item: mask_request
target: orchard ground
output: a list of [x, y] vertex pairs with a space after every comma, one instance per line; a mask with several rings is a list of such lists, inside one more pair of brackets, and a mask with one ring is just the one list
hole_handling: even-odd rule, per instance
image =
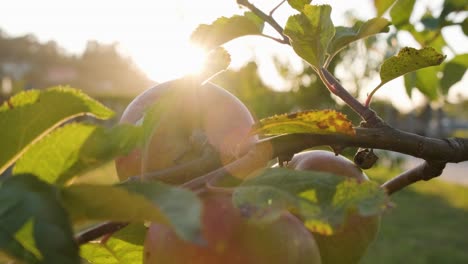
[[[378, 263], [383, 264], [403, 263], [422, 264], [461, 264], [468, 263], [468, 186], [461, 185], [438, 179], [434, 179], [428, 182], [418, 182], [391, 196], [395, 206], [384, 215], [377, 241], [372, 244], [363, 260], [362, 264]], [[366, 172], [372, 179], [382, 182], [396, 174], [397, 170], [389, 171], [385, 168], [379, 167]], [[448, 175], [443, 177], [454, 178]], [[467, 175], [457, 175], [461, 177]]]
[[[395, 206], [387, 212], [383, 218], [377, 240], [372, 244], [361, 264], [372, 264], [376, 263], [383, 264], [405, 263], [418, 264], [468, 264], [468, 187], [461, 184], [456, 184], [438, 179], [427, 182], [419, 182], [393, 195], [392, 200]], [[96, 179], [101, 183], [117, 181], [113, 163], [85, 175], [80, 181], [88, 181]], [[382, 182], [399, 173], [399, 169], [390, 169], [381, 166], [367, 171], [366, 172], [371, 179]], [[457, 176], [444, 175], [445, 178], [453, 178]], [[110, 177], [103, 177], [103, 175], [110, 175]], [[458, 175], [459, 178], [467, 175]]]

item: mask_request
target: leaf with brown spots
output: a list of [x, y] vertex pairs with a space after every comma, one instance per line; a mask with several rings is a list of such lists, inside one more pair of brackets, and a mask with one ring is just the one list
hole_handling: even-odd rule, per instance
[[309, 110], [307, 111], [299, 112], [287, 114], [277, 115], [260, 120], [254, 127], [251, 134], [269, 135], [268, 136], [285, 134], [302, 133], [327, 134], [343, 134], [354, 135], [355, 131], [350, 120], [348, 120], [344, 114], [333, 110]]
[[397, 55], [385, 60], [380, 70], [381, 83], [378, 85], [380, 86], [398, 77], [410, 72], [418, 70], [424, 68], [441, 64], [444, 60], [446, 56], [437, 52], [434, 48], [426, 47], [420, 50], [408, 47], [404, 47], [406, 48], [401, 49]]

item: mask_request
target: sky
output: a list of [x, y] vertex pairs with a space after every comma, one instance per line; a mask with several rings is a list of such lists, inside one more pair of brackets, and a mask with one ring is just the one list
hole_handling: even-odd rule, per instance
[[[59, 45], [71, 53], [81, 53], [85, 49], [87, 41], [91, 39], [104, 43], [119, 42], [121, 51], [125, 54], [132, 57], [135, 63], [152, 79], [158, 82], [170, 80], [195, 71], [202, 63], [204, 53], [189, 42], [190, 33], [200, 24], [213, 22], [218, 16], [231, 16], [246, 11], [239, 8], [235, 0], [191, 0], [151, 1], [143, 0], [121, 1], [99, 1], [91, 0], [71, 1], [49, 0], [36, 1], [30, 0], [15, 0], [3, 3], [0, 12], [0, 29], [11, 36], [15, 36], [32, 33], [41, 41], [55, 40]], [[300, 59], [289, 46], [279, 44], [268, 39], [257, 37], [245, 37], [233, 41], [225, 45], [232, 58], [231, 68], [237, 68], [255, 58], [259, 64], [259, 71], [265, 82], [277, 89], [283, 89], [286, 84], [276, 73], [271, 57], [272, 54], [280, 56], [282, 60], [290, 62], [293, 69], [300, 70], [301, 66]], [[335, 25], [344, 25], [344, 12], [351, 9], [360, 19], [368, 19], [376, 16], [370, 0], [348, 1], [339, 0], [319, 1], [315, 0], [314, 4], [326, 3], [332, 5], [332, 19]], [[402, 110], [411, 108], [418, 99], [411, 101], [406, 95], [400, 79], [387, 85], [396, 87], [391, 89], [382, 88], [380, 94], [388, 98]], [[289, 16], [295, 12], [285, 4], [275, 14], [275, 18], [283, 25]], [[266, 11], [272, 9], [279, 1], [251, 0], [254, 4]], [[468, 42], [465, 37], [464, 41], [454, 41], [453, 45], [457, 52], [468, 52]], [[435, 6], [438, 1], [418, 0], [416, 7], [416, 12], [423, 12], [423, 5]], [[266, 33], [275, 34], [272, 30], [267, 28]], [[450, 36], [458, 36], [456, 32], [449, 32]], [[407, 45], [415, 45], [409, 41]]]

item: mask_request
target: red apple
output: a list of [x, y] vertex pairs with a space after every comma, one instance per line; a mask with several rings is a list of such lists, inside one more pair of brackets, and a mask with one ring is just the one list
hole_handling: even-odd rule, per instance
[[[313, 233], [319, 247], [323, 264], [331, 264], [344, 263], [349, 264], [358, 263], [365, 253], [368, 247], [375, 238], [378, 232], [380, 220], [380, 216], [365, 217], [355, 213], [348, 215], [343, 227], [334, 234], [329, 236]], [[370, 180], [353, 162], [342, 156], [336, 156], [333, 152], [317, 150], [303, 152], [295, 155], [287, 166], [297, 170], [307, 170], [327, 172], [355, 179], [361, 182]]]
[[[219, 159], [225, 164], [246, 153], [250, 146], [256, 141], [256, 137], [249, 136], [249, 132], [254, 120], [252, 116], [244, 104], [234, 96], [225, 90], [211, 83], [200, 85], [189, 78], [162, 83], [146, 91], [134, 99], [125, 110], [119, 122], [123, 123], [138, 124], [144, 117], [145, 111], [170, 91], [174, 92], [170, 102], [164, 101], [168, 104], [157, 123], [148, 145], [135, 150], [125, 157], [121, 157], [116, 160], [116, 169], [120, 179], [124, 180], [131, 176], [141, 175], [143, 173], [165, 169], [191, 161], [200, 157], [208, 145], [219, 155]], [[191, 175], [195, 177], [201, 175]]]
[[280, 217], [273, 220], [261, 220], [245, 216], [237, 208], [233, 207], [230, 195], [219, 193], [203, 194], [202, 233], [205, 243], [200, 245], [181, 240], [170, 228], [163, 225], [152, 223], [146, 237], [144, 249], [144, 263], [149, 264], [268, 264], [297, 264], [301, 263], [308, 264], [321, 264], [320, 255], [312, 234], [305, 228], [302, 222], [288, 212], [284, 212]]

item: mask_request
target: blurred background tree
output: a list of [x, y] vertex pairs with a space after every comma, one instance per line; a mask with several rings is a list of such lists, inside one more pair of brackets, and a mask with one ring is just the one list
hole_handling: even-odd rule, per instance
[[58, 85], [67, 85], [82, 89], [88, 94], [98, 99], [115, 110], [118, 114], [122, 112], [131, 99], [155, 83], [148, 78], [133, 62], [129, 57], [122, 56], [117, 43], [107, 44], [101, 44], [95, 41], [89, 41], [85, 50], [81, 55], [69, 54], [53, 41], [41, 43], [32, 34], [18, 37], [10, 37], [0, 30], [0, 102], [13, 94], [22, 90], [34, 89], [41, 89]]

